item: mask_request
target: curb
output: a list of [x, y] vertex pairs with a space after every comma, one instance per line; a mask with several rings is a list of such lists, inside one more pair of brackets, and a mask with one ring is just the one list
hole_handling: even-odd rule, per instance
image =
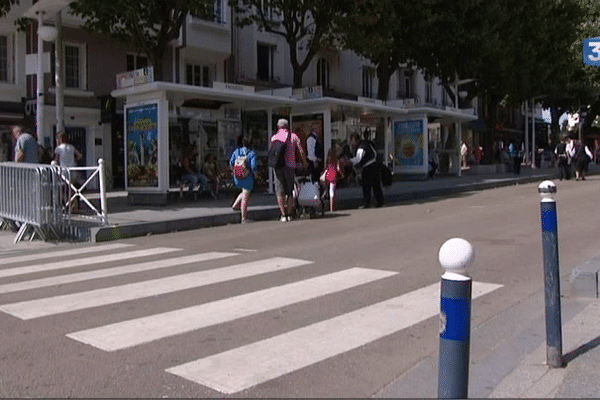
[[[239, 223], [240, 218], [238, 213], [227, 210], [213, 215], [159, 221], [127, 223], [125, 224], [91, 228], [90, 237], [90, 242], [95, 243], [150, 235], [221, 226]], [[397, 193], [386, 193], [386, 204], [391, 205], [414, 201], [418, 201], [441, 196], [447, 196], [472, 191], [483, 190], [534, 182], [550, 178], [552, 174], [548, 174], [488, 182], [478, 182], [442, 188], [430, 189], [415, 192]], [[257, 209], [249, 209], [248, 218], [255, 221], [276, 220], [280, 214], [276, 205], [271, 206], [263, 206]], [[362, 198], [351, 198], [347, 199], [338, 199], [337, 210], [346, 210], [357, 209], [362, 203]]]

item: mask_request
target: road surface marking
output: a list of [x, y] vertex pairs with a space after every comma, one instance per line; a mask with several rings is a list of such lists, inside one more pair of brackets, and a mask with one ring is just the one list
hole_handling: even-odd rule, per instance
[[84, 258], [80, 258], [50, 263], [33, 265], [0, 270], [0, 278], [5, 277], [20, 275], [44, 271], [72, 268], [100, 263], [118, 261], [140, 257], [162, 254], [178, 251], [181, 249], [173, 248], [169, 248], [160, 247], [156, 248], [139, 250], [129, 252], [110, 254]]
[[205, 253], [147, 262], [117, 267], [64, 275], [33, 280], [11, 283], [0, 285], [0, 294], [65, 284], [70, 283], [102, 278], [111, 277], [139, 272], [177, 266], [227, 257], [240, 255], [237, 253], [231, 253], [210, 252]]
[[124, 285], [71, 294], [9, 304], [1, 305], [0, 310], [24, 320], [112, 304], [184, 290], [251, 276], [310, 264], [313, 262], [302, 260], [278, 257], [216, 269], [202, 271]]
[[[235, 393], [354, 349], [394, 333], [439, 314], [440, 284], [437, 283], [392, 299], [382, 302], [318, 323], [267, 339], [167, 369], [168, 372], [227, 394]], [[473, 282], [473, 298], [481, 296], [501, 287], [501, 285]]]
[[395, 275], [397, 272], [357, 268], [342, 271], [229, 298], [169, 312], [131, 320], [68, 334], [68, 337], [107, 351], [113, 351], [138, 345], [171, 336], [226, 322], [324, 296]]
[[126, 244], [115, 243], [111, 244], [78, 248], [35, 254], [31, 254], [0, 259], [0, 265], [22, 262], [33, 261], [37, 261], [41, 259], [50, 258], [61, 257], [75, 255], [119, 249], [132, 246], [134, 245]]

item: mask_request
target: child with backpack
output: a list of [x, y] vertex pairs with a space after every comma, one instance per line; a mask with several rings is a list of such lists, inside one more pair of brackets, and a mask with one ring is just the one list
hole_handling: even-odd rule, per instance
[[252, 136], [248, 135], [239, 135], [237, 142], [238, 146], [233, 152], [230, 158], [229, 164], [233, 172], [234, 182], [235, 186], [241, 189], [241, 193], [237, 197], [232, 205], [232, 209], [241, 211], [241, 224], [248, 222], [247, 217], [248, 200], [251, 192], [254, 186], [254, 175], [257, 167], [256, 162], [256, 153], [251, 149], [252, 141]]
[[329, 192], [329, 200], [330, 212], [334, 212], [336, 207], [336, 202], [335, 195], [337, 179], [343, 175], [343, 170], [340, 161], [337, 156], [335, 147], [332, 146], [328, 151], [325, 163], [325, 168], [323, 173], [320, 179], [322, 183], [328, 186]]

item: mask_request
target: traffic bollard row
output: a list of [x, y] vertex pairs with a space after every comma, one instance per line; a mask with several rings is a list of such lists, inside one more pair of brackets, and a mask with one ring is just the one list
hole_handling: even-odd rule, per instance
[[[468, 388], [470, 345], [470, 326], [472, 282], [466, 271], [474, 260], [474, 249], [468, 241], [456, 237], [444, 242], [439, 251], [439, 261], [445, 272], [441, 279], [440, 314], [440, 342], [439, 357], [438, 398], [451, 399], [468, 398]], [[562, 328], [560, 299], [557, 222], [556, 202], [553, 197], [556, 192], [556, 187], [552, 181], [544, 181], [539, 186], [538, 191], [541, 196], [541, 216], [544, 276], [547, 352], [547, 364], [555, 368], [563, 366], [562, 353]]]

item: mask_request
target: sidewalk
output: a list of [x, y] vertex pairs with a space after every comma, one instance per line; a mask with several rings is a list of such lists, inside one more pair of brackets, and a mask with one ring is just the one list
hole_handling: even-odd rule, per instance
[[[231, 196], [222, 194], [218, 199], [204, 198], [194, 201], [183, 198], [175, 200], [164, 206], [134, 206], [127, 204], [126, 192], [113, 192], [108, 194], [108, 227], [93, 228], [91, 242], [99, 242], [140, 236], [239, 223], [240, 219], [239, 212], [234, 212], [230, 207], [233, 201]], [[467, 170], [463, 176], [443, 176], [423, 181], [395, 181], [391, 187], [384, 190], [387, 205], [408, 202], [422, 201], [429, 198], [523, 183], [534, 182], [555, 178], [556, 170], [544, 168], [537, 169], [523, 168], [520, 175], [509, 173], [479, 174], [470, 174]], [[274, 194], [256, 192], [252, 194], [249, 204], [248, 218], [253, 221], [276, 220], [279, 215]], [[362, 201], [362, 190], [360, 186], [337, 189], [337, 208], [341, 210], [358, 208]], [[594, 173], [593, 168], [589, 172]]]

